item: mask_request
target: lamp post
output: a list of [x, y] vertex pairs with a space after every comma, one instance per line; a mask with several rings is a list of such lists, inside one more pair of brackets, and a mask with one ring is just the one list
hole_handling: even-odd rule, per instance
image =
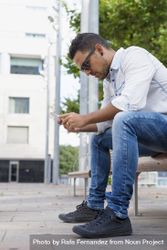
[[[91, 32], [98, 34], [99, 32], [99, 0], [89, 0], [89, 24], [88, 31]], [[93, 112], [97, 110], [98, 108], [98, 79], [94, 77], [90, 76], [89, 77], [89, 84], [88, 82], [89, 94], [88, 111], [91, 112]], [[88, 162], [89, 170], [91, 167], [91, 149], [90, 144], [89, 142], [88, 156]], [[90, 133], [89, 136], [89, 141], [90, 143], [92, 139], [92, 133]]]
[[[93, 77], [89, 76], [89, 77], [85, 75], [85, 74], [81, 72], [80, 77], [81, 86], [80, 89], [80, 113], [83, 114], [90, 112], [92, 112], [98, 109], [98, 80]], [[82, 0], [81, 24], [81, 33], [86, 32], [91, 32], [98, 33], [99, 29], [99, 0]], [[80, 136], [80, 155], [79, 168], [80, 170], [84, 170], [88, 168], [88, 165], [90, 169], [90, 148], [88, 145], [88, 139], [91, 140], [91, 136], [86, 133], [81, 133]]]
[[52, 51], [52, 47], [53, 43], [51, 42], [49, 38], [48, 39], [48, 49], [47, 56], [45, 60], [44, 67], [44, 77], [46, 80], [46, 129], [45, 154], [44, 172], [44, 180], [45, 184], [46, 184], [50, 183], [51, 173], [51, 158], [49, 152], [49, 139], [50, 125], [49, 121], [50, 107], [50, 92], [51, 74], [51, 63]]
[[48, 182], [48, 161], [49, 145], [49, 98], [50, 95], [49, 90], [49, 81], [50, 83], [49, 77], [50, 79], [49, 72], [49, 62], [50, 48], [50, 44], [48, 47], [48, 52], [47, 56], [45, 60], [44, 68], [45, 72], [44, 76], [46, 79], [46, 129], [45, 146], [45, 154], [44, 171], [44, 183], [47, 184]]
[[[48, 19], [52, 25], [52, 27], [54, 31], [54, 35], [56, 39], [54, 43], [56, 47], [55, 56], [55, 78], [54, 97], [54, 108], [53, 115], [59, 114], [60, 112], [60, 72], [61, 66], [60, 68], [61, 48], [61, 35], [60, 30], [61, 16], [61, 12], [60, 14], [61, 9], [60, 0], [54, 0], [53, 2], [52, 11], [51, 15], [48, 16]], [[53, 159], [52, 180], [53, 184], [58, 184], [59, 180], [59, 127], [58, 123], [54, 120], [54, 134]], [[46, 157], [49, 158], [49, 155]]]
[[[86, 76], [86, 74], [82, 72], [80, 72], [80, 114], [84, 114], [88, 113], [88, 76]], [[79, 167], [80, 171], [86, 170], [88, 165], [88, 140], [87, 142], [88, 137], [88, 133], [84, 132], [86, 133], [80, 133], [80, 139], [79, 158]], [[81, 33], [87, 32], [88, 30], [88, 25], [89, 7], [89, 0], [82, 0], [81, 22]]]
[[[61, 31], [60, 33], [61, 27], [60, 28], [61, 22], [61, 7], [60, 0], [57, 0], [55, 3], [55, 8], [54, 8], [57, 12], [57, 23], [56, 21], [57, 26], [56, 39], [56, 57], [55, 66], [56, 70], [55, 75], [56, 75], [55, 92], [55, 112], [56, 114], [60, 114], [60, 87], [61, 73], [60, 75], [61, 67], [60, 63], [61, 53]], [[54, 143], [53, 162], [53, 184], [56, 184], [56, 186], [59, 182], [59, 125], [56, 121], [54, 124]]]

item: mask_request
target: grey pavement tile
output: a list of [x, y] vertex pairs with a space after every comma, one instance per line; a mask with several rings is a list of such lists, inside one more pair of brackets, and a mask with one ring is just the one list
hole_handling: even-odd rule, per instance
[[7, 232], [4, 230], [5, 231], [1, 230], [0, 231], [0, 242], [2, 242]]
[[36, 229], [43, 228], [45, 226], [44, 222], [40, 221], [36, 222], [29, 221], [29, 222], [20, 221], [22, 222], [1, 222], [0, 225], [0, 231], [3, 230], [19, 230], [32, 229]]
[[21, 231], [19, 234], [14, 233], [16, 234], [11, 233], [13, 234], [8, 233], [4, 241], [2, 242], [0, 242], [0, 249], [5, 249], [6, 247], [6, 250], [16, 249], [19, 250], [29, 250], [29, 235], [25, 234], [24, 235]]
[[153, 234], [157, 235], [162, 235], [167, 234], [167, 217], [165, 220], [164, 218], [160, 219], [153, 219], [155, 218], [148, 219], [144, 218], [138, 219], [134, 219], [134, 218], [131, 220], [132, 222], [133, 231], [137, 234], [139, 234], [139, 235], [144, 233], [149, 235]]
[[27, 221], [34, 222], [43, 221], [42, 219], [41, 212], [37, 211], [37, 212], [32, 211], [34, 212], [17, 212], [13, 218], [13, 222], [15, 223], [16, 222], [29, 222]]
[[[13, 221], [13, 219], [15, 215], [9, 214], [5, 214], [5, 215], [1, 213], [0, 214], [0, 223], [3, 222], [8, 222]], [[12, 211], [12, 213], [13, 213], [13, 212]]]
[[10, 212], [14, 212], [17, 211], [17, 206], [13, 205], [15, 206], [11, 205], [13, 206], [7, 206], [4, 204], [0, 206], [0, 214], [3, 212], [8, 212], [6, 211]]

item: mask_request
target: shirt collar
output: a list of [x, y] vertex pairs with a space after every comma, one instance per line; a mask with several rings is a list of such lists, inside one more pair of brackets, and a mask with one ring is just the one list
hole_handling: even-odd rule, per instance
[[122, 55], [124, 51], [124, 48], [121, 47], [121, 48], [117, 50], [113, 58], [112, 63], [111, 63], [109, 72], [106, 78], [107, 81], [110, 81], [110, 74], [112, 70], [116, 70], [115, 71], [119, 69], [120, 67]]
[[121, 49], [117, 50], [114, 56], [111, 64], [110, 69], [110, 70], [114, 69], [112, 70], [118, 70], [120, 67], [121, 59], [124, 49], [125, 48], [119, 48]]

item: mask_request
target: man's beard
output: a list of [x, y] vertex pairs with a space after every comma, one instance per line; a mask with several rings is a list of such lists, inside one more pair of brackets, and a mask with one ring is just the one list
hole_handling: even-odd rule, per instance
[[104, 68], [104, 76], [100, 79], [102, 80], [106, 78], [109, 73], [110, 69], [110, 66], [106, 65]]

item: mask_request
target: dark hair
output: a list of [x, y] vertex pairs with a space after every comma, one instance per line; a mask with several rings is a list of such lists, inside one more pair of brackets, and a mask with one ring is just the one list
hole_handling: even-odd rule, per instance
[[70, 59], [73, 59], [77, 51], [84, 51], [94, 49], [95, 45], [98, 43], [102, 45], [104, 47], [108, 49], [109, 49], [109, 45], [108, 42], [99, 35], [94, 33], [80, 33], [82, 34], [78, 34], [72, 41], [69, 49], [69, 53], [68, 55]]

